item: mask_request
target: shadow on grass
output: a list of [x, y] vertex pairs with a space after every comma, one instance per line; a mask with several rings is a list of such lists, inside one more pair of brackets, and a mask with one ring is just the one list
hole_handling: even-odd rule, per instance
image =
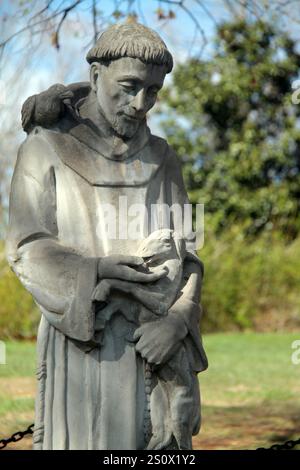
[[[231, 407], [203, 406], [203, 419], [201, 433], [193, 438], [193, 444], [194, 450], [230, 450], [255, 449], [259, 447], [269, 447], [276, 443], [283, 443], [288, 440], [293, 440], [299, 438], [300, 434], [300, 407], [290, 402], [285, 405], [274, 403], [264, 403], [257, 406]], [[32, 446], [32, 437], [28, 436], [21, 441], [8, 446], [6, 450], [29, 450]]]
[[300, 408], [299, 404], [294, 404], [290, 402], [285, 404], [273, 403], [262, 403], [256, 406], [223, 407], [209, 406], [204, 406], [202, 412], [203, 417], [201, 433], [193, 438], [194, 449], [233, 449], [237, 450], [246, 449], [255, 449], [259, 447], [269, 447], [275, 443], [282, 443], [288, 440], [298, 439], [300, 435]]

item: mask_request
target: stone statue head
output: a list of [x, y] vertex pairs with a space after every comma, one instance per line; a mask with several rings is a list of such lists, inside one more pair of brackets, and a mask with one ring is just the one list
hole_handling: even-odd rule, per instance
[[165, 75], [171, 71], [173, 66], [173, 59], [164, 42], [153, 30], [137, 23], [125, 23], [111, 26], [101, 34], [95, 45], [87, 54], [87, 61], [91, 64], [90, 77], [92, 91], [95, 95], [98, 103], [99, 111], [105, 118], [116, 133], [122, 137], [129, 138], [135, 134], [141, 124], [145, 120], [146, 114], [155, 104], [158, 92], [163, 86]]

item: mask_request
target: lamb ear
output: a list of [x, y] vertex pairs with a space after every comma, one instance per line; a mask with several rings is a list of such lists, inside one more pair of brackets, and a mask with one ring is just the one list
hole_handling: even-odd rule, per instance
[[203, 263], [198, 257], [196, 254], [189, 251], [186, 251], [186, 259], [198, 264], [199, 265], [200, 265], [202, 273], [202, 278], [204, 275], [204, 267]]
[[172, 236], [173, 238], [177, 253], [178, 256], [181, 261], [183, 261], [185, 257], [186, 253], [186, 246], [185, 241], [178, 233], [174, 232], [173, 232]]

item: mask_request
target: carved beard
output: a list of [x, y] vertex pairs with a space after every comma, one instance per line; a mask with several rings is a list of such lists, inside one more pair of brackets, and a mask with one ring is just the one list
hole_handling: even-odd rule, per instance
[[111, 123], [112, 128], [117, 135], [123, 138], [128, 139], [132, 138], [138, 130], [142, 122], [144, 122], [143, 120], [135, 121], [129, 121], [131, 120], [125, 118], [123, 112], [121, 115], [121, 113], [116, 115], [113, 119]]

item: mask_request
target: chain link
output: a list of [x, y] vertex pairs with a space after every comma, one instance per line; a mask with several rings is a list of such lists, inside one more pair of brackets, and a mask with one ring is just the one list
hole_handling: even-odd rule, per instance
[[261, 447], [256, 449], [257, 450], [291, 450], [298, 445], [300, 445], [300, 438], [296, 440], [289, 440], [282, 444], [275, 444], [268, 448]]
[[21, 440], [24, 436], [29, 434], [33, 434], [33, 430], [34, 424], [32, 424], [24, 431], [20, 431], [13, 434], [10, 438], [6, 439], [1, 439], [0, 442], [0, 450], [5, 448], [9, 443], [13, 442], [17, 442]]
[[[20, 431], [15, 433], [9, 438], [0, 440], [0, 450], [5, 448], [9, 443], [13, 442], [17, 442], [21, 440], [24, 436], [29, 434], [33, 434], [33, 430], [34, 424], [32, 424], [24, 431]], [[270, 447], [267, 448], [263, 447], [258, 448], [255, 450], [291, 450], [298, 445], [300, 445], [300, 438], [296, 440], [289, 440], [282, 444], [275, 444]]]

